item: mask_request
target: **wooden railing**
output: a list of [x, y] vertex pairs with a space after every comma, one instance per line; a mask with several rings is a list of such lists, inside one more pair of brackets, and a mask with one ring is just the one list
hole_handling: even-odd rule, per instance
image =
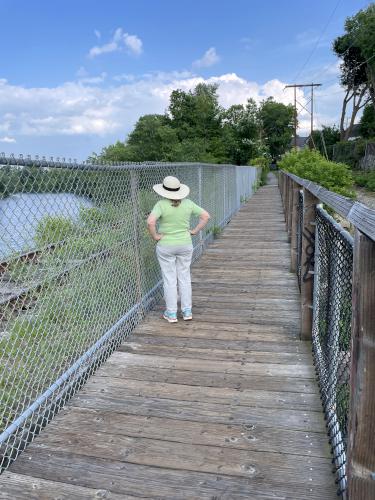
[[[312, 339], [314, 346], [314, 332], [319, 337], [319, 324], [316, 320], [317, 310], [316, 297], [320, 268], [317, 264], [320, 256], [314, 255], [317, 249], [317, 214], [321, 213], [334, 230], [341, 231], [335, 222], [322, 208], [323, 204], [350, 223], [350, 232], [355, 236], [344, 235], [347, 241], [352, 241], [353, 257], [348, 271], [352, 281], [351, 306], [351, 326], [350, 321], [351, 339], [345, 352], [341, 344], [336, 351], [341, 358], [346, 354], [350, 360], [348, 370], [350, 393], [348, 408], [348, 416], [349, 420], [347, 434], [342, 439], [344, 463], [336, 462], [339, 477], [340, 493], [351, 500], [368, 500], [375, 497], [375, 210], [355, 201], [332, 192], [312, 182], [281, 170], [279, 174], [279, 185], [284, 207], [286, 224], [291, 244], [291, 271], [297, 272], [297, 261], [301, 263], [301, 275], [310, 279], [301, 279], [301, 339]], [[329, 407], [325, 409], [327, 420], [333, 412], [336, 418], [335, 438], [331, 432], [331, 446], [335, 450], [337, 443], [332, 440], [337, 438], [337, 426], [341, 425], [331, 401]], [[331, 282], [340, 287], [340, 276], [331, 277]], [[324, 348], [329, 349], [330, 345], [326, 344]], [[324, 369], [331, 369], [327, 364]]]

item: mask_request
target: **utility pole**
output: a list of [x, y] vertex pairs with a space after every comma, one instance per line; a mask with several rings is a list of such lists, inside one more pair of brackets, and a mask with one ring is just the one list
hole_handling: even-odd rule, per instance
[[313, 105], [314, 101], [314, 88], [322, 85], [323, 84], [311, 83], [309, 84], [294, 84], [286, 85], [285, 88], [294, 88], [294, 112], [295, 110], [294, 119], [294, 144], [295, 150], [297, 147], [297, 107], [296, 90], [297, 88], [310, 87], [311, 89], [311, 111], [309, 112], [311, 116], [311, 130], [310, 135], [312, 139], [313, 127], [313, 119], [314, 109]]

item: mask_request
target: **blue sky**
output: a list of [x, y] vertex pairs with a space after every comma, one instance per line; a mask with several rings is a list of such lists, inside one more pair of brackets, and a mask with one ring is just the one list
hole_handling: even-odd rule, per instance
[[[317, 94], [316, 126], [337, 122], [342, 98], [337, 78], [338, 73], [337, 62], [331, 50], [331, 43], [334, 37], [342, 33], [345, 18], [369, 4], [359, 0], [325, 0], [305, 1], [247, 0], [217, 1], [177, 0], [121, 0], [92, 1], [84, 0], [0, 0], [1, 35], [0, 52], [0, 151], [22, 153], [68, 156], [84, 159], [93, 151], [99, 152], [103, 146], [126, 137], [139, 116], [146, 113], [163, 112], [167, 105], [169, 92], [174, 88], [192, 89], [200, 80], [219, 83], [220, 102], [226, 106], [254, 97], [258, 101], [270, 95], [283, 102], [290, 102], [293, 94], [283, 91], [284, 84], [300, 80], [316, 81], [325, 84]], [[301, 114], [301, 134], [306, 130], [309, 117]], [[307, 97], [300, 92], [299, 101], [307, 103]]]

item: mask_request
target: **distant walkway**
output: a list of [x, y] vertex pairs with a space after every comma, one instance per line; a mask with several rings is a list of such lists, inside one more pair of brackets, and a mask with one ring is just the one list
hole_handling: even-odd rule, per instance
[[269, 185], [260, 189], [208, 249], [193, 271], [194, 321], [189, 323], [167, 324], [160, 318], [161, 306], [156, 307], [128, 340], [107, 361], [0, 479], [0, 499], [56, 498], [73, 499], [106, 498], [119, 500], [131, 498], [210, 499], [299, 499], [330, 500], [336, 498], [326, 432], [309, 343], [299, 341], [299, 295], [295, 276], [289, 273], [290, 252], [277, 185]]

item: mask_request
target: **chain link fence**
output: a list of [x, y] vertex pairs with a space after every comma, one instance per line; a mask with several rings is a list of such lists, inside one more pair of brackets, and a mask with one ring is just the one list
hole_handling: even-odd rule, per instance
[[352, 302], [353, 238], [323, 209], [318, 206], [316, 217], [315, 252], [314, 299], [313, 330], [312, 334], [314, 359], [317, 371], [330, 442], [337, 473], [340, 493], [346, 490], [346, 453], [348, 432], [350, 359]]
[[297, 232], [296, 230], [297, 238], [297, 264], [296, 269], [299, 289], [301, 292], [302, 268], [301, 256], [302, 252], [302, 234], [303, 220], [304, 204], [303, 191], [300, 190], [298, 193], [297, 217]]
[[69, 163], [40, 159], [0, 157], [0, 448], [0, 471], [4, 471], [93, 372], [118, 346], [162, 294], [159, 267], [154, 254], [154, 244], [147, 232], [145, 220], [158, 198], [151, 188], [167, 175], [173, 175], [191, 187], [191, 199], [205, 208], [212, 216], [203, 232], [193, 238], [194, 260], [199, 257], [205, 246], [251, 196], [258, 185], [258, 170], [254, 167], [199, 164], [132, 164], [114, 165]]

